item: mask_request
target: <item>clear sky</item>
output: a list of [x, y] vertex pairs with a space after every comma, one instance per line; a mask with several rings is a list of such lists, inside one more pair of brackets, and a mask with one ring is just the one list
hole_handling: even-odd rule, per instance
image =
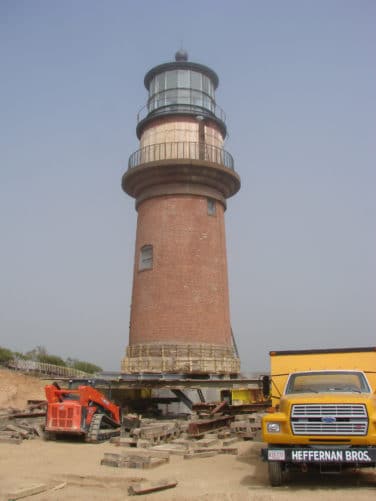
[[193, 0], [189, 1], [0, 0], [0, 345], [22, 352], [42, 344], [50, 353], [92, 361], [109, 370], [118, 370], [128, 339], [136, 215], [133, 200], [122, 192], [120, 182], [130, 154], [139, 148], [135, 133], [137, 111], [147, 102], [143, 76], [152, 66], [172, 60], [181, 45], [188, 51], [191, 60], [209, 65], [221, 78], [216, 101], [227, 113], [229, 136], [225, 147], [234, 156], [236, 169], [242, 180], [242, 190], [229, 202], [226, 217], [232, 324], [245, 372], [267, 369], [269, 349], [376, 346], [376, 200], [375, 143], [376, 121], [376, 2], [372, 0], [263, 1]]

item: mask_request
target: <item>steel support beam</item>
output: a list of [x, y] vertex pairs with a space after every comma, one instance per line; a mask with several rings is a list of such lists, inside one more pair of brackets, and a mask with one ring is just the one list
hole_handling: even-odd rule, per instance
[[187, 406], [190, 411], [192, 410], [193, 403], [191, 399], [181, 390], [179, 389], [171, 389], [172, 393], [174, 393], [179, 400]]

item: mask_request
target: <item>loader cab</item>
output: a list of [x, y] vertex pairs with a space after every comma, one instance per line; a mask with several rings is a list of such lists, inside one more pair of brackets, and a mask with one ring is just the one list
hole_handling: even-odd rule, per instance
[[89, 378], [75, 378], [69, 380], [68, 387], [70, 389], [77, 389], [81, 386], [90, 386], [94, 388], [99, 389], [108, 399], [112, 398], [111, 386], [109, 381], [103, 379]]
[[73, 379], [70, 379], [69, 381], [68, 388], [71, 389], [78, 389], [79, 386], [89, 386], [96, 387], [96, 379], [89, 379], [83, 378], [75, 379], [77, 378]]

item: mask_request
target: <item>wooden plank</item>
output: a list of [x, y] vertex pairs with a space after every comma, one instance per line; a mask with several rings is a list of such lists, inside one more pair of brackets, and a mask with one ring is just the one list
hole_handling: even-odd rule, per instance
[[52, 488], [49, 490], [52, 492], [59, 490], [65, 487], [66, 487], [67, 483], [68, 482], [63, 482], [61, 483], [60, 483], [56, 485]]
[[33, 418], [38, 417], [42, 417], [46, 415], [46, 411], [36, 412], [30, 412], [24, 411], [26, 412], [21, 412], [9, 415], [9, 419], [12, 419], [24, 417]]
[[128, 457], [130, 458], [116, 459], [101, 459], [101, 465], [109, 466], [119, 468], [150, 469], [168, 463], [168, 459], [152, 457], [153, 458]]
[[238, 453], [238, 448], [224, 447], [220, 448], [220, 450], [221, 454], [226, 454], [237, 455]]
[[41, 493], [46, 491], [49, 490], [49, 486], [45, 484], [36, 484], [36, 485], [18, 490], [13, 492], [8, 493], [7, 497], [8, 501], [13, 501], [26, 497]]
[[166, 453], [170, 455], [178, 455], [182, 456], [188, 452], [188, 448], [184, 447], [178, 447], [180, 446], [174, 447], [169, 447], [170, 444], [166, 444], [162, 446], [161, 445], [153, 447], [154, 448], [149, 449], [149, 451], [161, 452]]
[[[221, 450], [220, 448], [199, 448], [191, 451], [191, 453], [196, 455], [208, 452], [209, 453], [214, 453], [218, 454], [222, 451]], [[203, 455], [202, 457], [204, 457]]]
[[225, 431], [221, 431], [217, 433], [219, 434], [217, 435], [219, 439], [227, 439], [231, 437], [231, 432], [229, 431], [223, 430]]
[[178, 483], [176, 480], [161, 480], [157, 482], [141, 482], [130, 487], [128, 491], [129, 495], [136, 495], [147, 494], [167, 489], [176, 487]]
[[6, 426], [5, 431], [9, 431], [17, 434], [23, 438], [28, 438], [30, 434], [31, 436], [33, 433], [33, 431], [29, 426], [27, 430], [24, 428], [26, 427], [16, 426], [10, 424]]
[[184, 459], [188, 459], [205, 458], [212, 457], [218, 454], [218, 452], [216, 451], [209, 451], [211, 452], [205, 451], [207, 452], [193, 453], [186, 454], [182, 457], [184, 457]]
[[151, 458], [150, 462], [144, 463], [143, 462], [142, 468], [147, 469], [155, 468], [155, 467], [166, 464], [169, 460], [170, 459], [158, 458]]
[[110, 443], [121, 446], [129, 446], [133, 445], [136, 446], [137, 442], [137, 438], [123, 437], [115, 436], [117, 437], [113, 437], [110, 439]]
[[228, 454], [237, 455], [238, 453], [238, 448], [223, 447], [219, 447], [217, 448], [211, 448], [205, 449], [207, 448], [199, 449], [201, 448], [192, 450], [193, 454], [199, 454], [207, 452], [211, 452], [219, 454]]
[[101, 465], [113, 467], [122, 468], [127, 467], [129, 466], [129, 462], [125, 460], [124, 461], [116, 459], [102, 459], [100, 463]]
[[42, 425], [37, 425], [33, 427], [33, 428], [35, 432], [40, 438], [44, 438], [45, 437], [45, 433], [43, 428]]
[[223, 441], [223, 446], [227, 446], [232, 444], [240, 440], [239, 439], [238, 437], [231, 437], [233, 438], [228, 438], [224, 440]]
[[124, 457], [134, 456], [143, 457], [153, 457], [166, 459], [169, 458], [169, 453], [168, 451], [155, 449], [154, 448], [148, 449], [129, 448], [129, 450], [122, 450], [121, 452], [121, 456]]

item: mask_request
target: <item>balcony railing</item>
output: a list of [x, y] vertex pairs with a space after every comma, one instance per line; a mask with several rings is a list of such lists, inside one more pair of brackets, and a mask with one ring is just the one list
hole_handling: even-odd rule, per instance
[[138, 150], [129, 157], [128, 168], [131, 169], [145, 163], [163, 160], [180, 160], [185, 159], [209, 161], [223, 166], [234, 171], [234, 163], [233, 158], [230, 153], [221, 148], [204, 143], [194, 142], [168, 142], [149, 145]]

